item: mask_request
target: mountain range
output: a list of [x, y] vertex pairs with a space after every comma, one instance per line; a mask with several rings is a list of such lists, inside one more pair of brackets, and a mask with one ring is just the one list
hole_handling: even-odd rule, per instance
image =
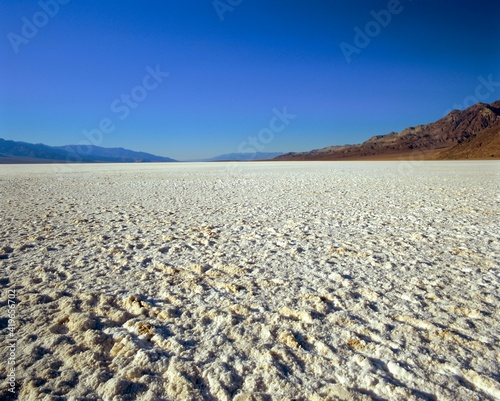
[[[478, 103], [464, 110], [454, 110], [436, 122], [407, 128], [400, 132], [392, 132], [386, 135], [377, 135], [360, 144], [335, 146], [304, 152], [294, 152], [284, 154], [277, 152], [231, 153], [197, 161], [227, 161], [276, 160], [288, 161], [311, 160], [398, 160], [408, 158], [423, 160], [469, 159], [500, 159], [500, 99], [490, 104]], [[112, 163], [121, 162], [175, 162], [176, 160], [147, 153], [120, 148], [107, 148], [89, 145], [52, 146], [0, 139], [0, 164], [13, 163], [30, 163], [75, 162], [79, 163], [100, 162]]]
[[284, 154], [283, 152], [245, 152], [243, 153], [232, 153], [222, 154], [211, 158], [194, 160], [193, 161], [205, 162], [226, 161], [246, 161], [269, 160], [275, 158]]
[[90, 145], [49, 146], [42, 144], [36, 144], [0, 139], [0, 164], [13, 163], [31, 163], [72, 162], [83, 163], [96, 162], [115, 163], [120, 162], [124, 163], [137, 162], [175, 162], [176, 160], [167, 157], [163, 157], [143, 152], [138, 152], [121, 148], [107, 148]]
[[409, 157], [425, 160], [446, 159], [485, 159], [500, 158], [500, 99], [490, 104], [478, 103], [464, 110], [454, 110], [444, 117], [436, 122], [407, 128], [400, 132], [392, 132], [386, 135], [375, 136], [360, 144], [351, 145], [333, 146], [306, 152], [293, 152], [279, 156], [273, 160], [396, 160]]

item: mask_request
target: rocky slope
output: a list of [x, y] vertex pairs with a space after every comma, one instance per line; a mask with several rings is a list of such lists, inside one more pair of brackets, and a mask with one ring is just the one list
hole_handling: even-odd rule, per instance
[[[500, 126], [500, 100], [490, 104], [478, 103], [462, 111], [454, 110], [441, 119], [433, 123], [410, 127], [398, 133], [394, 132], [384, 135], [375, 136], [361, 144], [354, 145], [334, 146], [308, 152], [294, 153], [289, 153], [279, 157], [275, 160], [342, 160], [365, 159], [396, 159], [410, 155], [417, 155], [421, 158], [427, 158], [446, 157], [446, 151], [460, 145], [461, 153], [468, 154], [467, 146], [476, 146], [473, 140], [481, 131]], [[485, 157], [491, 158], [492, 153], [485, 149], [490, 141], [483, 141], [483, 148], [480, 152], [485, 152]], [[454, 151], [451, 155], [458, 155], [457, 151]]]
[[500, 158], [500, 126], [496, 126], [485, 130], [461, 142], [450, 149], [447, 149], [437, 154], [436, 159], [446, 160], [461, 159], [483, 159]]

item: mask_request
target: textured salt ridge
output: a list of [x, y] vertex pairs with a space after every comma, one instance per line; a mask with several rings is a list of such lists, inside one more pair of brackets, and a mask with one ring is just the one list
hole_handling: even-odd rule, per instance
[[[315, 400], [500, 400], [499, 247], [498, 207], [499, 162], [439, 163], [280, 163], [187, 165], [79, 166], [54, 175], [50, 167], [32, 166], [1, 167], [0, 178], [2, 219], [0, 257], [2, 287], [18, 289], [18, 367], [19, 399], [26, 400]], [[0, 395], [6, 396], [6, 364], [2, 362]], [[6, 311], [6, 298], [2, 290], [2, 310]], [[3, 362], [8, 350], [1, 348]]]

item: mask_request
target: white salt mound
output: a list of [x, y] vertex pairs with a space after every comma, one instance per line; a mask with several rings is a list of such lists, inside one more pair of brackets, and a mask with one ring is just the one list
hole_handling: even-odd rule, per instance
[[[16, 289], [16, 397], [20, 400], [237, 400], [500, 400], [500, 233], [498, 203], [500, 163], [496, 162], [308, 162], [285, 163], [28, 166], [0, 166], [0, 257], [2, 296], [0, 327], [4, 344], [9, 333], [7, 289]], [[9, 399], [8, 366], [9, 348], [1, 347], [0, 399]]]

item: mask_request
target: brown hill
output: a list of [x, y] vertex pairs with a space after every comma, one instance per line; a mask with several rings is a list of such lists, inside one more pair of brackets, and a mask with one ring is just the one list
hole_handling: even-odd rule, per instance
[[[450, 150], [459, 144], [466, 143], [475, 138], [480, 132], [493, 127], [500, 126], [500, 100], [490, 104], [478, 103], [462, 111], [454, 110], [441, 119], [433, 123], [407, 128], [399, 133], [393, 132], [386, 135], [375, 136], [361, 144], [355, 145], [333, 146], [308, 152], [294, 153], [288, 153], [273, 160], [355, 160], [359, 159], [374, 160], [393, 160], [418, 154], [418, 159], [434, 159], [441, 155], [446, 158], [444, 151]], [[482, 146], [484, 151], [490, 142], [486, 141]], [[469, 145], [465, 144], [463, 150]]]
[[443, 160], [472, 159], [485, 159], [500, 158], [500, 126], [496, 126], [482, 131], [463, 141], [449, 149], [439, 152], [435, 157], [436, 159]]

